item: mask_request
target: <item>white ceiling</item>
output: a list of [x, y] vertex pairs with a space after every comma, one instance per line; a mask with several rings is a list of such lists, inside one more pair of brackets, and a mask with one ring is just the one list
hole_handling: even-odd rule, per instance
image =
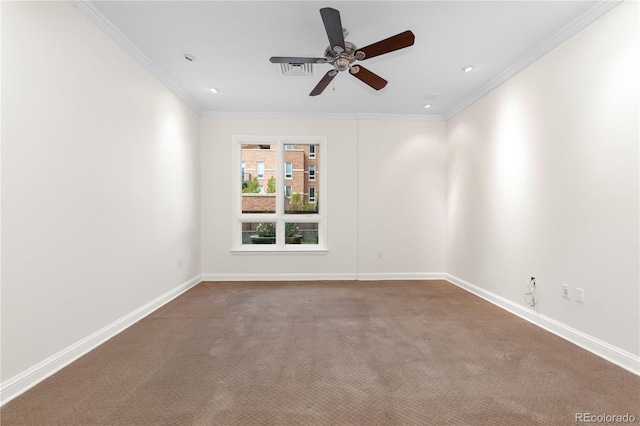
[[[258, 2], [188, 1], [96, 1], [74, 3], [198, 112], [207, 114], [244, 113], [290, 114], [392, 114], [429, 116], [436, 119], [450, 117], [612, 7], [615, 2], [579, 1], [417, 1], [406, 2], [354, 1], [323, 2], [309, 1]], [[339, 74], [321, 96], [307, 96], [331, 65], [315, 65], [314, 76], [281, 76], [278, 65], [269, 62], [270, 56], [303, 56], [322, 57], [328, 41], [319, 12], [321, 7], [333, 7], [340, 11], [343, 26], [349, 30], [347, 40], [361, 47], [407, 30], [412, 30], [416, 38], [414, 46], [364, 61], [363, 65], [390, 82], [385, 88], [377, 92], [344, 71]], [[465, 73], [461, 70], [466, 64], [475, 66], [473, 72]], [[183, 58], [184, 53], [196, 57], [192, 63]], [[216, 87], [220, 93], [212, 94], [209, 87]], [[433, 104], [429, 110], [422, 107], [425, 103]]]

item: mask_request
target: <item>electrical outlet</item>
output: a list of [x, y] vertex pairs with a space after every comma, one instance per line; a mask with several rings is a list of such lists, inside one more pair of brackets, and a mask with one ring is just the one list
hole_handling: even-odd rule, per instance
[[567, 299], [571, 298], [570, 297], [569, 292], [570, 288], [568, 285], [564, 284], [562, 286], [562, 296]]
[[580, 288], [576, 288], [576, 301], [582, 303], [584, 303], [584, 289]]

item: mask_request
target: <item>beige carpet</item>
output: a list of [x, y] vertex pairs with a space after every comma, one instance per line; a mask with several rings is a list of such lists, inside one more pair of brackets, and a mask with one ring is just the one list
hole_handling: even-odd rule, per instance
[[640, 423], [640, 378], [443, 281], [400, 281], [366, 282], [342, 281], [338, 282], [242, 283], [202, 283], [1, 409], [1, 425], [441, 425], [573, 425], [575, 413], [620, 415], [632, 413]]

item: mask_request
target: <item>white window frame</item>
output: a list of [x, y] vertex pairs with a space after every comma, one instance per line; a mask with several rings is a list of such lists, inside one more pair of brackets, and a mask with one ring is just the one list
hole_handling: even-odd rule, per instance
[[[285, 185], [285, 190], [284, 188], [285, 193], [285, 197], [289, 197], [293, 194], [292, 190], [292, 186], [290, 185]], [[287, 189], [288, 187], [288, 190]], [[288, 195], [287, 193], [288, 192]]]
[[[309, 158], [311, 159], [316, 158], [315, 146], [311, 145], [309, 148]], [[313, 148], [313, 153], [312, 151]]]
[[[312, 164], [309, 165], [309, 169], [308, 180], [311, 181], [316, 181], [316, 165]], [[312, 172], [313, 169], [313, 174]]]
[[[265, 173], [264, 161], [257, 161], [256, 164], [256, 175], [258, 179], [264, 179]], [[262, 164], [262, 173], [260, 173], [260, 164]]]
[[285, 144], [284, 147], [285, 150], [293, 150], [293, 145], [291, 144]]
[[[290, 180], [293, 179], [293, 163], [291, 162], [285, 162], [284, 165], [284, 177], [286, 180]], [[289, 173], [286, 172], [286, 165], [289, 164], [291, 165], [291, 172]]]
[[[277, 185], [276, 198], [276, 213], [242, 213], [242, 182], [237, 178], [232, 180], [232, 206], [233, 210], [232, 225], [232, 243], [231, 252], [235, 254], [251, 254], [324, 253], [328, 252], [327, 235], [327, 213], [328, 203], [326, 173], [322, 173], [315, 178], [322, 191], [323, 202], [318, 205], [318, 213], [300, 214], [286, 214], [284, 208], [284, 184]], [[234, 135], [232, 139], [233, 148], [232, 153], [232, 173], [236, 176], [241, 173], [242, 145], [261, 144], [269, 144], [276, 147], [276, 164], [281, 164], [282, 168], [277, 168], [275, 174], [277, 182], [284, 182], [285, 169], [284, 162], [284, 145], [316, 145], [320, 148], [319, 161], [323, 168], [327, 169], [327, 139], [323, 136], [302, 136], [298, 137], [282, 136], [276, 136]], [[262, 222], [271, 222], [276, 223], [276, 244], [242, 244], [242, 224], [247, 222], [257, 223]], [[318, 244], [285, 244], [285, 223], [318, 223]]]

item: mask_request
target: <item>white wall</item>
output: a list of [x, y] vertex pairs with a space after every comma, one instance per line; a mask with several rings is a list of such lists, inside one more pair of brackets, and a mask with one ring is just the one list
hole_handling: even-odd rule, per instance
[[[524, 283], [529, 276], [537, 277], [538, 299], [535, 312], [637, 356], [639, 352], [639, 135], [638, 131], [640, 56], [638, 29], [638, 2], [626, 2], [611, 11], [448, 122], [447, 135], [447, 227], [446, 272], [519, 305], [523, 305]], [[585, 304], [576, 303], [575, 287], [585, 289]], [[571, 300], [561, 298], [562, 283], [571, 285]]]
[[358, 272], [361, 278], [443, 277], [444, 268], [445, 216], [445, 122], [364, 120], [359, 122], [359, 186], [353, 190], [359, 198], [359, 255]]
[[[351, 119], [277, 119], [206, 117], [202, 119], [202, 261], [204, 277], [210, 279], [243, 279], [258, 274], [261, 280], [288, 275], [292, 278], [373, 278], [394, 275], [413, 277], [425, 277], [432, 273], [442, 273], [444, 266], [444, 184], [445, 123], [398, 121], [374, 121]], [[231, 226], [232, 222], [230, 181], [233, 175], [231, 161], [232, 135], [268, 135], [327, 136], [328, 193], [327, 197], [328, 218], [328, 253], [291, 255], [231, 254]]]
[[[200, 274], [199, 117], [68, 2], [2, 2], [2, 306], [2, 384]], [[178, 258], [184, 258], [183, 268], [178, 267]]]

